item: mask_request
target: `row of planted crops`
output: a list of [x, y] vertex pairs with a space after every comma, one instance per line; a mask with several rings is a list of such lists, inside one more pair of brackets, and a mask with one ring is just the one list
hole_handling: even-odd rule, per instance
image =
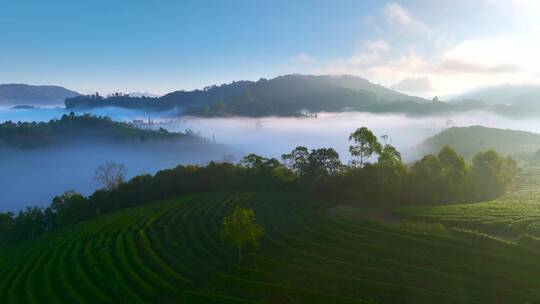
[[[524, 303], [540, 301], [540, 265], [536, 262], [540, 257], [540, 253], [525, 247], [487, 239], [480, 241], [468, 236], [419, 234], [368, 221], [354, 221], [327, 216], [327, 204], [298, 194], [270, 192], [245, 193], [215, 192], [181, 197], [112, 213], [31, 241], [18, 244], [0, 253], [0, 303], [277, 303]], [[219, 237], [220, 221], [238, 205], [254, 209], [259, 224], [267, 230], [259, 249], [250, 251], [239, 261], [234, 249]]]

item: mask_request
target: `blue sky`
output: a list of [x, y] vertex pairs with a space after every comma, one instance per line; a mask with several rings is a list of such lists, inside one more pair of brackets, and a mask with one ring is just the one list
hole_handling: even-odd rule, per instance
[[516, 0], [440, 1], [370, 1], [350, 0], [322, 1], [253, 1], [93, 0], [2, 0], [0, 7], [0, 83], [18, 82], [36, 84], [59, 84], [82, 92], [143, 91], [162, 93], [178, 89], [190, 89], [233, 80], [267, 78], [287, 73], [354, 74], [402, 91], [421, 95], [446, 94], [486, 85], [515, 82], [537, 82], [540, 69], [536, 56], [540, 51], [537, 18], [540, 8], [539, 1]]

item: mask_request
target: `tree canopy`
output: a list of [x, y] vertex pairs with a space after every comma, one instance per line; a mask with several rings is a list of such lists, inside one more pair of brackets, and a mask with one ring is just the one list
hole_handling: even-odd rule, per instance
[[221, 235], [223, 239], [229, 242], [237, 248], [239, 261], [242, 259], [242, 250], [247, 246], [251, 246], [256, 249], [259, 245], [259, 238], [264, 235], [264, 229], [255, 222], [255, 212], [251, 209], [243, 208], [237, 205], [236, 207], [231, 215], [223, 218], [221, 230]]
[[[338, 153], [332, 148], [309, 149], [301, 146], [282, 156], [283, 161], [254, 154], [246, 155], [237, 165], [228, 161], [210, 163], [204, 166], [188, 165], [160, 171], [154, 175], [144, 174], [125, 181], [112, 173], [114, 183], [96, 191], [88, 197], [69, 191], [55, 198], [48, 208], [30, 207], [17, 213], [0, 213], [0, 246], [33, 237], [109, 212], [185, 194], [221, 190], [266, 190], [295, 191], [330, 198], [335, 201], [353, 204], [368, 204], [380, 207], [388, 207], [406, 204], [445, 204], [457, 202], [471, 202], [493, 199], [513, 189], [517, 181], [518, 167], [512, 158], [504, 158], [494, 151], [479, 152], [470, 163], [449, 146], [443, 147], [438, 154], [430, 154], [411, 164], [403, 164], [398, 149], [387, 143], [381, 145], [373, 133], [368, 128], [360, 128], [350, 136], [357, 144], [351, 151], [352, 156], [362, 156], [361, 166], [342, 164]], [[250, 212], [237, 211], [250, 219]], [[366, 162], [368, 155], [377, 161]]]

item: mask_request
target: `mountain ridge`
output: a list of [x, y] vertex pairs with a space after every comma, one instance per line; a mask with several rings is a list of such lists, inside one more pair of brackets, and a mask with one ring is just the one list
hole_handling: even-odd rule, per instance
[[200, 89], [189, 91], [181, 90], [168, 93], [158, 98], [141, 98], [124, 95], [117, 95], [104, 98], [100, 96], [81, 96], [65, 99], [66, 108], [90, 108], [110, 106], [150, 110], [168, 110], [176, 108], [182, 108], [185, 114], [200, 116], [256, 116], [277, 115], [282, 116], [293, 115], [305, 112], [318, 112], [322, 111], [337, 112], [349, 109], [358, 110], [364, 110], [379, 105], [400, 102], [422, 103], [429, 102], [419, 97], [406, 95], [373, 83], [363, 78], [350, 75], [343, 75], [337, 76], [321, 75], [288, 74], [269, 79], [262, 78], [256, 81], [241, 80], [219, 85], [210, 86]]
[[509, 105], [532, 106], [540, 106], [540, 84], [501, 84], [503, 85], [490, 86], [477, 89], [455, 96], [450, 100], [455, 101], [461, 101], [466, 100], [473, 101], [479, 101], [488, 104], [502, 104]]
[[18, 83], [8, 83], [4, 84], [0, 84], [0, 105], [8, 106], [25, 105], [35, 105], [33, 106], [47, 105], [62, 104], [66, 98], [74, 97], [80, 95], [78, 92], [67, 89], [61, 86], [53, 85], [33, 85]]

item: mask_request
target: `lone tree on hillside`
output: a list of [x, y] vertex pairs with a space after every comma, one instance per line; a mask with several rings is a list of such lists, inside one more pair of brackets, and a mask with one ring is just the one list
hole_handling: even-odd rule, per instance
[[221, 235], [223, 239], [229, 242], [237, 248], [239, 261], [242, 261], [242, 250], [246, 245], [250, 245], [254, 248], [259, 247], [259, 239], [264, 233], [264, 229], [255, 223], [255, 214], [253, 210], [244, 208], [237, 206], [234, 210], [231, 216], [223, 218], [221, 230]]
[[127, 169], [125, 165], [112, 162], [107, 162], [97, 167], [94, 176], [94, 180], [103, 186], [103, 188], [107, 190], [111, 190], [117, 188], [121, 183], [125, 182], [125, 177], [127, 173]]
[[[349, 151], [353, 157], [358, 157], [360, 167], [363, 167], [365, 160], [369, 159], [374, 153], [379, 153], [382, 149], [381, 145], [378, 141], [376, 136], [372, 132], [372, 131], [365, 127], [363, 127], [358, 129], [353, 133], [349, 137], [349, 141], [354, 141], [355, 145], [349, 146]], [[358, 162], [354, 159], [353, 164], [355, 164]]]

